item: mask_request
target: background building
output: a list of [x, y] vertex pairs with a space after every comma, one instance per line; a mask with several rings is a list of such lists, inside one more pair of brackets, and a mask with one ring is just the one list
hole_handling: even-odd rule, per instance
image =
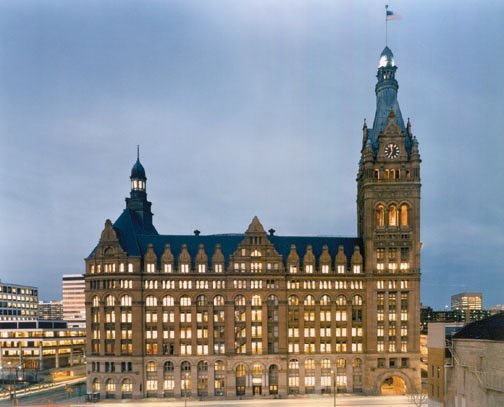
[[0, 321], [17, 320], [32, 320], [37, 318], [38, 296], [38, 288], [36, 287], [5, 283], [0, 281]]
[[69, 274], [67, 275], [63, 275], [62, 280], [62, 289], [63, 319], [68, 322], [70, 327], [85, 327], [86, 310], [85, 309], [85, 285], [84, 276], [81, 274]]
[[164, 397], [191, 395], [219, 397], [329, 393], [335, 380], [338, 391], [392, 394], [420, 389], [419, 318], [420, 252], [420, 155], [409, 121], [405, 126], [397, 100], [396, 68], [391, 50], [386, 46], [380, 57], [376, 86], [377, 108], [372, 129], [364, 124], [359, 168], [357, 202], [358, 237], [277, 236], [272, 229], [268, 235], [256, 216], [243, 234], [201, 235], [160, 235], [152, 223], [151, 203], [147, 200], [145, 171], [138, 158], [131, 172], [131, 191], [124, 211], [114, 223], [107, 219], [98, 244], [86, 260], [86, 280], [88, 389], [109, 398]]
[[55, 321], [58, 320], [63, 320], [63, 305], [61, 300], [57, 301], [58, 300], [52, 300], [48, 302], [39, 301], [38, 308], [38, 319]]
[[427, 390], [429, 398], [429, 407], [444, 407], [446, 383], [446, 375], [452, 372], [446, 368], [452, 366], [452, 360], [453, 356], [451, 352], [452, 348], [452, 337], [457, 332], [465, 325], [461, 322], [456, 322], [446, 323], [439, 322], [435, 323], [429, 323], [427, 345], [428, 356], [427, 375]]
[[[0, 321], [0, 380], [5, 384], [21, 383], [26, 381], [31, 382], [42, 381], [44, 377], [58, 374], [73, 375], [73, 369], [66, 369], [75, 365], [83, 364], [85, 347], [85, 330], [81, 328], [68, 328], [65, 321], [53, 321], [33, 320], [31, 321]], [[85, 373], [82, 365], [80, 374]]]
[[451, 353], [453, 357], [449, 369], [453, 371], [446, 376], [446, 406], [451, 407], [463, 406], [468, 407], [499, 407], [504, 405], [504, 313], [499, 313], [480, 321], [476, 321], [465, 326], [453, 336]]
[[421, 312], [421, 334], [428, 334], [428, 326], [433, 322], [453, 323], [458, 322], [462, 322], [467, 323], [484, 319], [495, 313], [495, 311], [489, 310], [444, 310], [436, 311], [429, 307], [422, 307]]
[[451, 296], [451, 310], [482, 310], [483, 306], [483, 302], [482, 293], [478, 292], [464, 292]]

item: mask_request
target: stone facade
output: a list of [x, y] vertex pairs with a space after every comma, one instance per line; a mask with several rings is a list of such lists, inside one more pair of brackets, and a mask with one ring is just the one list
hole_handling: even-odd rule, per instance
[[284, 396], [291, 394], [342, 392], [388, 393], [420, 389], [419, 327], [420, 241], [420, 161], [416, 139], [412, 136], [410, 124], [404, 125], [396, 98], [395, 64], [391, 52], [387, 47], [381, 55], [376, 91], [377, 109], [373, 129], [364, 128], [362, 153], [357, 179], [358, 237], [276, 236], [274, 229], [267, 233], [256, 216], [243, 235], [202, 235], [196, 230], [194, 236], [160, 235], [152, 224], [151, 203], [147, 201], [145, 171], [138, 158], [132, 170], [130, 197], [126, 199], [126, 209], [114, 224], [107, 220], [98, 245], [86, 260], [86, 291], [88, 388], [104, 397], [125, 398], [198, 396], [203, 397]]

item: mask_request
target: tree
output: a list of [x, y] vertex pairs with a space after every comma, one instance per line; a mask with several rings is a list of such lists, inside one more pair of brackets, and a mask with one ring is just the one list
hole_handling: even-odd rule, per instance
[[421, 391], [413, 391], [407, 394], [408, 400], [411, 403], [416, 407], [423, 407], [426, 403], [428, 399], [428, 395], [420, 390]]

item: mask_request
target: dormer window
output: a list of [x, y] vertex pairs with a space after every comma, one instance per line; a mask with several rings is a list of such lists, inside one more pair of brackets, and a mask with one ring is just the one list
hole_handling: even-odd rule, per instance
[[361, 265], [354, 265], [353, 268], [353, 273], [356, 274], [360, 274], [361, 272]]
[[297, 274], [297, 267], [294, 265], [290, 265], [289, 269], [289, 273], [292, 274]]
[[189, 273], [189, 264], [181, 264], [180, 267], [180, 272], [185, 274]]
[[149, 273], [154, 273], [155, 271], [155, 264], [153, 263], [147, 263], [146, 268], [146, 272]]
[[205, 273], [206, 271], [206, 269], [205, 264], [199, 264], [198, 267], [198, 273]]
[[313, 265], [311, 264], [309, 264], [305, 266], [305, 272], [308, 274], [312, 274], [313, 272]]
[[128, 265], [128, 271], [129, 273], [133, 273], [133, 265], [134, 264], [130, 263]]
[[341, 265], [337, 265], [337, 273], [340, 274], [344, 274], [345, 272], [345, 266], [340, 264]]
[[222, 273], [222, 268], [223, 270], [222, 264], [215, 264], [214, 267], [214, 272], [217, 273]]
[[328, 274], [329, 272], [329, 265], [322, 265], [322, 269], [321, 270], [322, 274]]
[[259, 257], [261, 256], [261, 252], [256, 249], [255, 249], [251, 252], [251, 256], [254, 257]]

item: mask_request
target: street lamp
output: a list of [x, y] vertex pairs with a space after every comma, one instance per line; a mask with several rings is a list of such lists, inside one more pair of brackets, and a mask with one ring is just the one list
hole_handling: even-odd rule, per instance
[[187, 383], [189, 375], [190, 374], [186, 372], [184, 375], [184, 406], [186, 407], [187, 405]]
[[336, 407], [336, 394], [337, 390], [336, 381], [336, 377], [335, 373], [337, 373], [333, 370], [331, 370], [332, 377], [333, 389], [333, 406]]

